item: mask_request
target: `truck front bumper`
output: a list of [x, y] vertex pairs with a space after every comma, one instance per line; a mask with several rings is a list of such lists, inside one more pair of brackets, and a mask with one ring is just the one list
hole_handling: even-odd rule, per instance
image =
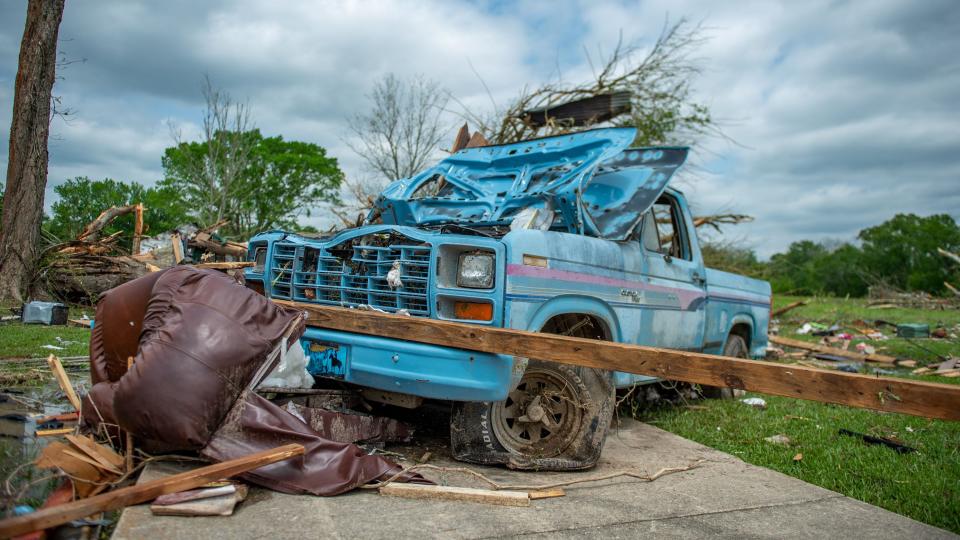
[[511, 387], [514, 362], [513, 356], [488, 354], [460, 349], [311, 327], [307, 327], [301, 342], [310, 361], [307, 369], [316, 376], [334, 378], [358, 385], [428, 398], [461, 401], [497, 401], [505, 399]]

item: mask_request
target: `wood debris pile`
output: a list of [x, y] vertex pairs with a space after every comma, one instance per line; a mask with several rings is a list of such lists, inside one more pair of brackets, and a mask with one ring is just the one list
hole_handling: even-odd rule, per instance
[[[140, 247], [143, 236], [143, 214], [145, 209], [141, 203], [106, 210], [90, 223], [74, 240], [52, 246], [44, 254], [45, 262], [37, 277], [37, 285], [54, 297], [70, 303], [92, 304], [101, 293], [151, 272], [176, 264], [198, 263], [222, 270], [238, 269], [250, 265], [243, 261], [246, 257], [246, 244], [227, 241], [217, 236], [216, 231], [228, 222], [224, 220], [185, 236], [176, 230], [170, 236], [171, 249], [161, 251], [169, 252], [169, 257], [155, 251], [141, 253]], [[132, 213], [136, 214], [132, 254], [122, 254], [118, 243], [123, 231], [104, 236], [102, 232], [115, 218]]]

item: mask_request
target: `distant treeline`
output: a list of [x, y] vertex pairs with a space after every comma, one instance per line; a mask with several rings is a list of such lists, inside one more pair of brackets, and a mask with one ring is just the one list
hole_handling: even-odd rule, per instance
[[899, 214], [880, 225], [861, 230], [858, 235], [859, 245], [851, 243], [801, 241], [792, 243], [786, 252], [773, 255], [768, 263], [760, 261], [752, 250], [721, 243], [707, 243], [703, 248], [706, 264], [711, 267], [769, 280], [775, 293], [805, 295], [865, 296], [870, 286], [881, 285], [905, 291], [921, 291], [939, 295], [950, 294], [943, 282], [960, 287], [960, 266], [938, 254], [937, 247], [956, 253], [960, 248], [960, 228], [951, 216], [943, 214], [923, 217], [912, 214]]

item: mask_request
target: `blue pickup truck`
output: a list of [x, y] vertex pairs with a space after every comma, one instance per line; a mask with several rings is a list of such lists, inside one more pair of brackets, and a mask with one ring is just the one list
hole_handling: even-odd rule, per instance
[[[255, 264], [245, 275], [248, 285], [273, 298], [373, 310], [460, 322], [743, 357], [762, 357], [766, 349], [771, 287], [765, 282], [704, 267], [691, 215], [682, 193], [667, 185], [687, 157], [686, 147], [629, 148], [636, 132], [631, 128], [607, 128], [504, 145], [462, 149], [414, 177], [395, 181], [382, 192], [363, 225], [319, 238], [274, 230], [251, 238], [248, 251]], [[411, 408], [429, 399], [452, 401], [451, 435], [453, 455], [460, 460], [524, 469], [569, 470], [589, 468], [597, 462], [612, 415], [617, 390], [658, 380], [647, 377], [311, 327], [301, 340], [313, 375], [355, 385], [366, 399]], [[730, 389], [712, 388], [704, 392], [722, 395]]]

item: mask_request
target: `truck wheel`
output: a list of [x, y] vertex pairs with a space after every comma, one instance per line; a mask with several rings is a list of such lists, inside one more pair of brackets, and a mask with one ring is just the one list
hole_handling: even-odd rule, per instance
[[[743, 337], [736, 334], [730, 334], [724, 346], [723, 352], [723, 356], [739, 358], [749, 358], [749, 349]], [[701, 393], [705, 398], [722, 399], [731, 399], [738, 397], [737, 390], [727, 387], [701, 386]]]
[[532, 360], [516, 388], [511, 391], [507, 399], [499, 402], [458, 402], [454, 404], [451, 419], [451, 442], [453, 457], [462, 461], [481, 464], [501, 464], [513, 469], [552, 470], [556, 471], [589, 469], [594, 466], [599, 458], [615, 405], [615, 390], [609, 371], [542, 361]]

